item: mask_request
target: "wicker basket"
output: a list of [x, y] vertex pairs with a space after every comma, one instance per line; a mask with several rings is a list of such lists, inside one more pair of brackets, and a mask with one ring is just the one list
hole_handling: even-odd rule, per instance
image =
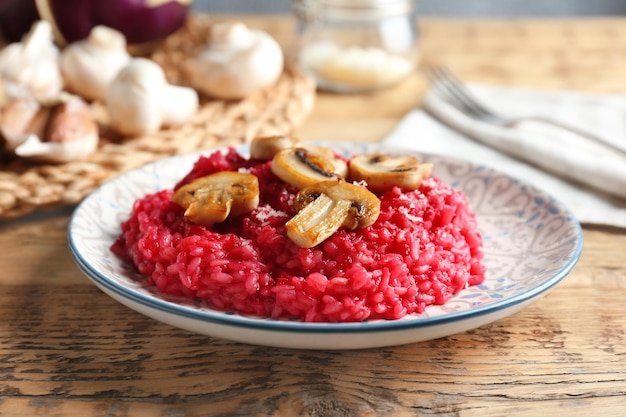
[[[102, 182], [120, 173], [161, 158], [216, 146], [243, 144], [254, 136], [276, 134], [291, 134], [312, 111], [315, 95], [315, 84], [312, 79], [292, 68], [287, 68], [277, 83], [269, 89], [239, 101], [223, 101], [201, 98], [199, 110], [189, 122], [179, 127], [163, 129], [157, 133], [141, 137], [123, 138], [115, 134], [108, 126], [106, 111], [101, 103], [91, 104], [92, 111], [100, 127], [100, 141], [98, 151], [87, 160], [57, 165], [38, 164], [18, 159], [8, 153], [1, 154], [0, 164], [0, 219], [18, 218], [37, 210], [75, 205]], [[170, 83], [184, 85], [184, 78], [177, 63], [198, 51], [206, 41], [212, 22], [207, 15], [196, 15], [189, 18], [185, 27], [170, 37], [150, 56], [164, 68]]]

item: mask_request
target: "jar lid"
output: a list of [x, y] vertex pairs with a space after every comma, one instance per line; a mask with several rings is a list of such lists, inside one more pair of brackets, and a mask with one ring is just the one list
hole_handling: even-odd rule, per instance
[[327, 14], [340, 15], [344, 18], [378, 18], [411, 13], [413, 8], [413, 0], [320, 0], [323, 8]]
[[328, 18], [342, 20], [373, 20], [393, 16], [410, 14], [413, 10], [414, 4], [414, 0], [294, 0], [294, 4], [305, 9], [309, 18], [322, 15]]

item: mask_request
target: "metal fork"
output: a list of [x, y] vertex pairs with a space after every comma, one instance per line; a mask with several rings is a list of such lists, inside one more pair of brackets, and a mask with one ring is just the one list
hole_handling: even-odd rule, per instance
[[626, 155], [626, 149], [620, 147], [594, 134], [549, 118], [537, 115], [516, 117], [508, 117], [498, 113], [490, 109], [483, 104], [474, 96], [460, 79], [450, 69], [439, 67], [433, 67], [426, 71], [426, 75], [430, 81], [432, 86], [437, 94], [447, 102], [461, 112], [471, 117], [493, 124], [506, 127], [513, 127], [522, 122], [527, 121], [537, 121], [556, 126], [570, 132], [586, 138], [620, 153]]

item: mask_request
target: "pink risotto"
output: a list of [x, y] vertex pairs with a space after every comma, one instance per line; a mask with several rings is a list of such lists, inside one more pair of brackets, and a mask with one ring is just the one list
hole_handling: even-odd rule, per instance
[[162, 292], [197, 299], [218, 310], [278, 319], [295, 319], [311, 322], [346, 322], [373, 319], [398, 319], [408, 314], [423, 312], [427, 306], [443, 304], [459, 291], [484, 281], [485, 268], [482, 264], [481, 236], [476, 230], [476, 220], [463, 193], [450, 187], [434, 176], [424, 180], [417, 191], [403, 192], [396, 188], [379, 195], [381, 204], [379, 217], [373, 225], [354, 231], [339, 230], [317, 246], [309, 249], [298, 247], [286, 236], [285, 223], [295, 215], [294, 200], [297, 190], [282, 181], [270, 171], [270, 162], [249, 160], [232, 149], [199, 158], [192, 170], [174, 189], [202, 176], [224, 170], [249, 172], [259, 177], [260, 203], [252, 212], [210, 227], [193, 224], [183, 216], [184, 209], [170, 200], [174, 190], [167, 189], [136, 200], [130, 218], [122, 224], [122, 233], [112, 247], [113, 252], [134, 266]]

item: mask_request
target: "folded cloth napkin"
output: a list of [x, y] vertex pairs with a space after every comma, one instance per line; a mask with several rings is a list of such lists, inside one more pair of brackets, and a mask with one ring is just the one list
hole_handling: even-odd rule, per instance
[[[583, 224], [605, 225], [626, 228], [626, 156], [620, 153], [558, 128], [536, 122], [525, 122], [515, 127], [500, 127], [467, 117], [431, 91], [424, 97], [422, 108], [411, 111], [385, 140], [387, 144], [479, 162], [527, 182], [547, 192], [565, 204]], [[539, 115], [551, 117], [603, 137], [626, 150], [626, 95], [607, 95], [572, 92], [555, 92], [476, 85], [469, 85], [473, 94], [491, 107], [509, 115]]]

